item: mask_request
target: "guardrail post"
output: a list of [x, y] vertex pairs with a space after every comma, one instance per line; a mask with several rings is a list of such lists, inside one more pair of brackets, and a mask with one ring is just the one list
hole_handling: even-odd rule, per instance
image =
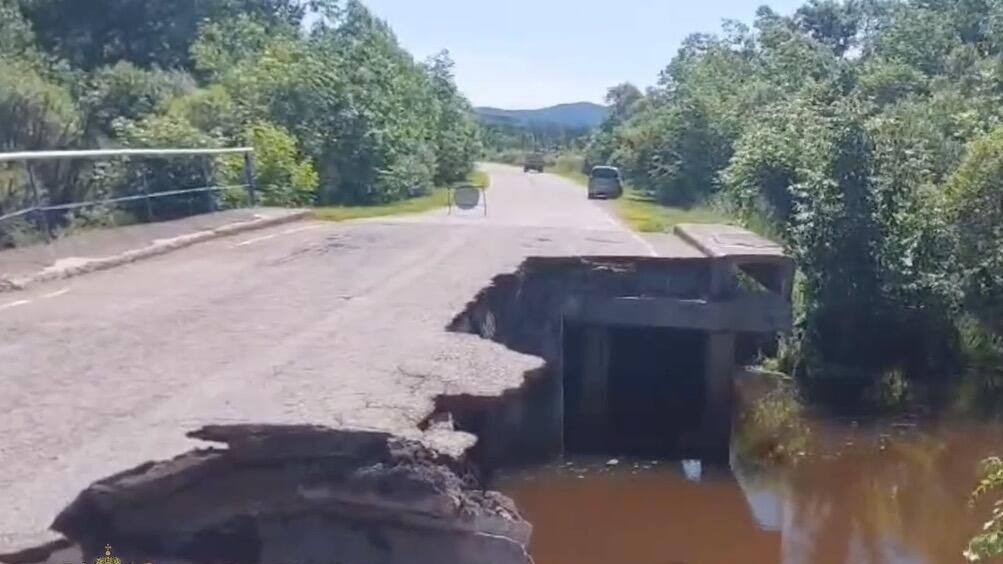
[[140, 174], [142, 178], [141, 188], [145, 203], [147, 214], [146, 220], [148, 223], [153, 221], [153, 210], [148, 185], [148, 178], [147, 169], [140, 167]]
[[47, 243], [51, 243], [53, 238], [46, 211], [42, 208], [41, 201], [35, 177], [30, 161], [25, 160], [24, 163], [28, 176], [30, 189], [32, 193], [33, 204], [39, 216], [46, 238]]
[[256, 206], [256, 189], [254, 175], [254, 167], [253, 154], [247, 151], [244, 155], [244, 168], [245, 180], [248, 192], [250, 206]]
[[210, 212], [214, 212], [218, 211], [217, 206], [217, 194], [215, 190], [215, 175], [212, 157], [206, 156], [204, 162], [204, 168], [203, 172], [206, 182], [207, 191], [205, 192], [208, 199], [208, 207]]

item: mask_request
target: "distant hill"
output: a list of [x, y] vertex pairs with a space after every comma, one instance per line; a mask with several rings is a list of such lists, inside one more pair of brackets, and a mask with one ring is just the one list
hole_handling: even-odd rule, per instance
[[580, 129], [589, 129], [599, 125], [605, 118], [608, 111], [606, 107], [590, 102], [578, 102], [557, 105], [539, 109], [525, 110], [511, 110], [488, 107], [479, 107], [474, 110], [482, 120], [488, 123], [528, 126], [533, 125], [554, 125], [567, 128]]

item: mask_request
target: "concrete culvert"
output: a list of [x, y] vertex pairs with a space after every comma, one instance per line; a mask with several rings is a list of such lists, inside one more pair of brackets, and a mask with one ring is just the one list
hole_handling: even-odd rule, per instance
[[448, 330], [474, 333], [522, 353], [542, 357], [546, 367], [526, 376], [524, 386], [500, 398], [442, 397], [438, 403], [439, 410], [457, 410], [457, 427], [479, 436], [478, 457], [489, 466], [499, 461], [526, 462], [527, 457], [573, 452], [703, 459], [726, 464], [729, 455], [733, 386], [737, 356], [745, 357], [790, 327], [790, 305], [785, 297], [762, 285], [749, 290], [737, 284], [737, 265], [711, 257], [665, 258], [631, 257], [532, 257], [515, 272], [498, 276], [451, 321]]

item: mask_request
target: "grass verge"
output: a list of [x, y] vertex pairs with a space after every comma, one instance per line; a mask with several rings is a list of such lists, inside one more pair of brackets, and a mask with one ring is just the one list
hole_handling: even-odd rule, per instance
[[[736, 220], [710, 206], [696, 206], [689, 208], [670, 207], [662, 205], [650, 198], [627, 187], [623, 196], [613, 202], [613, 207], [618, 216], [632, 229], [639, 232], [670, 232], [677, 223], [718, 223], [738, 225]], [[588, 184], [588, 176], [581, 172], [581, 160], [572, 158], [559, 159], [555, 166], [549, 171], [584, 186]]]
[[437, 188], [430, 194], [386, 204], [374, 205], [342, 206], [330, 206], [315, 208], [311, 213], [311, 218], [330, 221], [342, 221], [362, 218], [387, 216], [412, 213], [418, 213], [446, 206], [448, 202], [448, 193], [446, 189]]
[[480, 170], [476, 170], [468, 176], [467, 182], [482, 189], [487, 189], [490, 185], [490, 177], [488, 173]]
[[668, 207], [660, 204], [641, 194], [628, 190], [622, 197], [614, 201], [613, 206], [620, 218], [633, 229], [640, 232], [669, 232], [677, 223], [713, 223], [736, 224], [735, 220], [708, 206], [696, 206], [689, 208]]
[[[385, 204], [373, 205], [362, 205], [328, 206], [316, 208], [310, 213], [313, 219], [332, 221], [342, 221], [365, 218], [417, 213], [428, 211], [447, 206], [449, 201], [448, 189], [443, 188], [436, 188], [431, 194]], [[477, 170], [470, 174], [466, 182], [482, 189], [487, 189], [490, 183], [490, 177], [486, 172]]]
[[565, 169], [556, 167], [549, 172], [550, 172], [568, 179], [583, 186], [587, 184], [588, 177], [579, 170], [569, 169]]
[[588, 176], [582, 172], [583, 162], [583, 158], [576, 156], [562, 156], [557, 158], [553, 167], [549, 172], [559, 175], [581, 185], [587, 185], [588, 180]]

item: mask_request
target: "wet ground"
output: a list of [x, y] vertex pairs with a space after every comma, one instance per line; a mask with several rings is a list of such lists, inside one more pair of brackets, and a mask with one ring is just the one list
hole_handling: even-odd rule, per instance
[[1003, 425], [955, 423], [922, 428], [910, 425], [871, 426], [832, 422], [814, 425], [813, 449], [796, 466], [759, 468], [747, 461], [734, 460], [731, 469], [711, 470], [695, 462], [661, 462], [619, 459], [574, 459], [530, 470], [508, 472], [494, 485], [513, 498], [534, 529], [530, 548], [537, 564], [772, 564], [935, 564], [963, 562], [962, 550], [988, 514], [987, 504], [970, 508], [968, 495], [978, 479], [980, 460], [1003, 451]]

